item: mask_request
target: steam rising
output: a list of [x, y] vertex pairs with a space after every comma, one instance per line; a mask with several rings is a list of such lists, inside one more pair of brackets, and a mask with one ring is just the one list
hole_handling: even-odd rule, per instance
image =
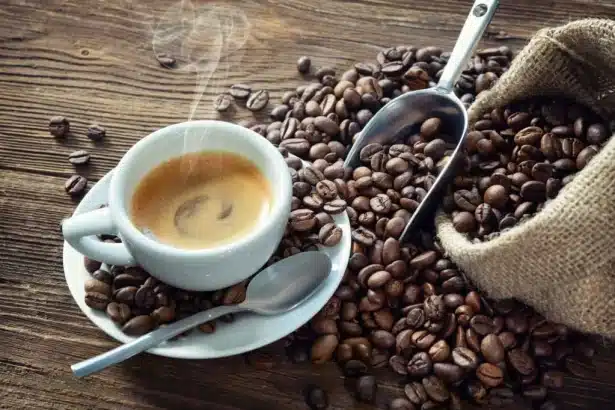
[[167, 54], [177, 59], [177, 70], [196, 73], [196, 87], [188, 118], [192, 119], [200, 102], [216, 71], [222, 71], [226, 80], [232, 61], [241, 61], [244, 53], [244, 46], [248, 40], [251, 26], [245, 13], [240, 9], [232, 6], [217, 4], [206, 4], [196, 8], [191, 0], [183, 0], [169, 8], [154, 27], [152, 39], [152, 46], [155, 54]]

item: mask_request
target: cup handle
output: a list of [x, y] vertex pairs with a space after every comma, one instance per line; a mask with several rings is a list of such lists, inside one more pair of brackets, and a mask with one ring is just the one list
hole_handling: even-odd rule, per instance
[[118, 265], [129, 266], [138, 264], [123, 243], [112, 244], [103, 242], [94, 237], [94, 235], [103, 234], [116, 234], [117, 230], [116, 226], [111, 216], [109, 208], [105, 207], [89, 212], [77, 215], [63, 221], [62, 226], [63, 235], [67, 242], [80, 253], [92, 259], [112, 265]]

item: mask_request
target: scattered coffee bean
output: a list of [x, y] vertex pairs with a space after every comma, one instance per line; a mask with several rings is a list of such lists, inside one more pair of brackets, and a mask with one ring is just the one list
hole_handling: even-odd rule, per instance
[[78, 196], [84, 193], [87, 187], [87, 180], [85, 177], [78, 175], [72, 175], [65, 183], [64, 188], [66, 192], [72, 196]]
[[69, 120], [62, 116], [55, 116], [50, 119], [49, 124], [49, 130], [50, 134], [57, 138], [63, 138], [69, 134], [70, 130], [70, 125]]
[[219, 95], [218, 95], [214, 101], [213, 105], [215, 110], [219, 112], [223, 112], [228, 110], [231, 105], [233, 101], [233, 97], [228, 93], [223, 93]]
[[298, 59], [297, 64], [297, 69], [299, 73], [305, 74], [309, 72], [310, 70], [311, 64], [311, 60], [308, 56], [303, 56]]
[[268, 91], [264, 90], [258, 90], [257, 92], [251, 93], [249, 97], [246, 102], [246, 108], [254, 112], [259, 111], [265, 108], [269, 101], [269, 95]]
[[328, 399], [327, 393], [323, 389], [315, 385], [311, 385], [307, 387], [305, 394], [305, 399], [306, 403], [310, 409], [315, 410], [322, 410], [327, 409], [329, 404]]
[[97, 142], [101, 141], [105, 138], [106, 134], [106, 129], [100, 125], [94, 124], [89, 127], [88, 128], [87, 133], [87, 137], [91, 140], [95, 142]]
[[242, 84], [235, 84], [231, 86], [229, 90], [229, 94], [235, 99], [240, 100], [247, 100], [253, 90], [248, 85]]
[[377, 390], [377, 385], [375, 377], [372, 375], [366, 375], [358, 378], [356, 384], [357, 399], [362, 402], [367, 403], [372, 403], [375, 398]]
[[167, 68], [171, 68], [175, 67], [176, 63], [176, 59], [172, 56], [167, 54], [157, 54], [156, 57], [157, 60], [161, 66]]
[[68, 158], [69, 162], [75, 166], [87, 164], [90, 160], [90, 155], [87, 151], [83, 150], [79, 150], [71, 153]]

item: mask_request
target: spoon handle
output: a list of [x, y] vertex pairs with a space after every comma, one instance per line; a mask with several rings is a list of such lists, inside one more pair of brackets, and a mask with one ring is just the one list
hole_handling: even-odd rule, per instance
[[460, 33], [451, 55], [445, 67], [437, 86], [437, 88], [449, 94], [458, 80], [468, 60], [490, 22], [499, 4], [499, 0], [476, 0], [468, 16]]
[[246, 309], [240, 305], [234, 305], [232, 306], [221, 306], [198, 313], [158, 329], [142, 336], [126, 344], [119, 346], [114, 349], [71, 366], [73, 373], [78, 377], [83, 377], [99, 371], [107, 367], [121, 362], [161, 343], [201, 324], [225, 315]]

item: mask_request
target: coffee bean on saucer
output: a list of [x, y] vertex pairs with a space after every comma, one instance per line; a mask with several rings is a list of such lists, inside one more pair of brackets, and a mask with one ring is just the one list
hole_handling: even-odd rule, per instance
[[143, 335], [147, 333], [153, 329], [155, 325], [154, 320], [148, 315], [139, 315], [141, 316], [136, 316], [131, 319], [123, 325], [122, 330], [126, 335], [133, 336], [139, 336]]
[[87, 151], [83, 150], [73, 151], [69, 156], [68, 159], [70, 163], [77, 166], [87, 164], [90, 160], [90, 155]]
[[49, 130], [50, 134], [57, 138], [64, 138], [70, 131], [70, 125], [69, 120], [62, 116], [55, 116], [50, 119], [49, 124]]
[[99, 270], [102, 264], [101, 262], [93, 260], [93, 259], [86, 257], [84, 257], [83, 260], [84, 266], [87, 272], [92, 274], [93, 273], [98, 270]]
[[122, 325], [128, 321], [132, 317], [132, 313], [130, 307], [124, 303], [110, 302], [106, 308], [106, 312], [109, 318], [118, 325]]
[[308, 56], [303, 56], [298, 59], [297, 64], [297, 69], [299, 73], [305, 74], [309, 72], [310, 70], [311, 64], [311, 60]]
[[213, 106], [216, 111], [221, 112], [227, 111], [228, 109], [231, 105], [233, 101], [233, 97], [228, 93], [222, 93], [215, 98]]
[[93, 278], [89, 278], [91, 279], [86, 280], [84, 284], [84, 289], [87, 294], [91, 292], [104, 294], [110, 297], [111, 293], [111, 287], [109, 284]]
[[109, 296], [105, 294], [94, 292], [90, 292], [85, 294], [85, 303], [90, 307], [94, 309], [104, 311], [111, 300]]
[[88, 128], [87, 133], [88, 138], [96, 142], [100, 141], [105, 138], [106, 134], [106, 132], [105, 128], [99, 125], [95, 124], [93, 124]]
[[328, 223], [321, 228], [319, 232], [319, 239], [320, 243], [326, 246], [335, 246], [341, 241], [343, 233], [341, 228], [334, 223]]
[[97, 280], [105, 283], [109, 285], [111, 285], [113, 281], [113, 277], [108, 271], [100, 269], [96, 269], [92, 274], [92, 277]]
[[265, 108], [269, 101], [269, 95], [268, 91], [264, 90], [258, 90], [250, 95], [246, 102], [246, 108], [251, 111], [259, 111]]
[[155, 294], [152, 289], [148, 287], [142, 286], [137, 291], [134, 296], [134, 301], [136, 306], [142, 309], [147, 310], [151, 310], [155, 306], [156, 300]]

